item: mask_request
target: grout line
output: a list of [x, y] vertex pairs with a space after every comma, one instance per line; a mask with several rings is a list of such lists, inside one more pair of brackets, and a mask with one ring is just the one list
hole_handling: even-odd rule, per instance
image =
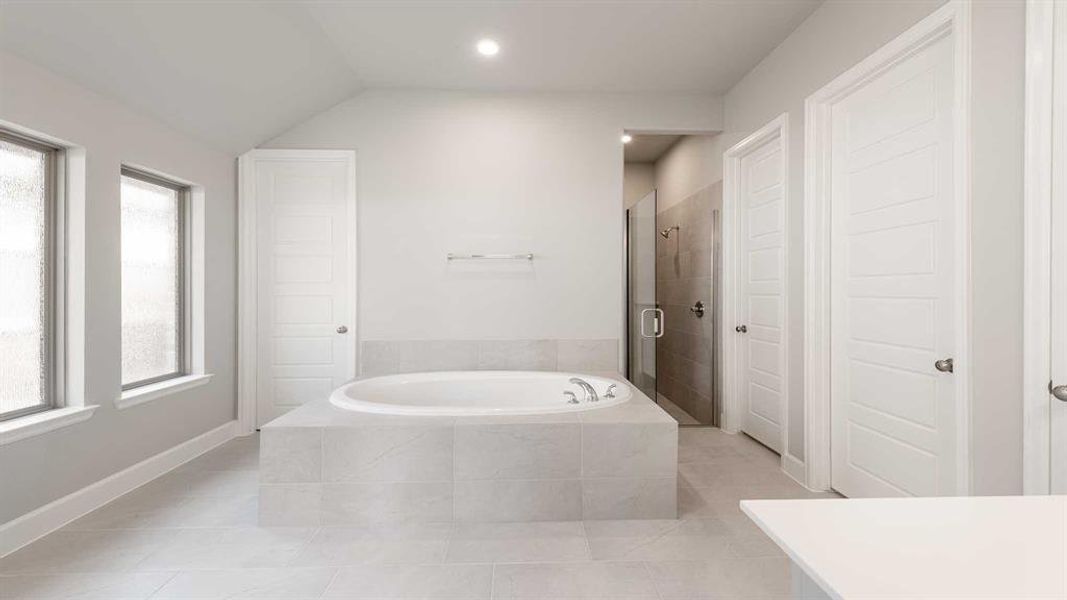
[[334, 572], [326, 586], [323, 589], [322, 593], [318, 597], [323, 599], [333, 586], [338, 578], [341, 570], [344, 567], [335, 567]]
[[148, 600], [154, 597], [168, 584], [176, 578], [179, 574], [181, 570], [175, 570], [172, 574], [149, 594], [144, 597]]
[[660, 600], [663, 600], [664, 596], [651, 570], [651, 565], [650, 567], [649, 561], [642, 561], [642, 565], [656, 595]]
[[593, 561], [593, 554], [591, 548], [587, 526], [585, 520], [582, 520], [581, 523], [582, 534], [584, 539], [587, 553], [588, 560]]

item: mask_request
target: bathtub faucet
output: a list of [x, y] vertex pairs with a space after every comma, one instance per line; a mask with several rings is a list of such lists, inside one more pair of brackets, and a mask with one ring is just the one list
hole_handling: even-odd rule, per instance
[[569, 378], [570, 383], [577, 385], [582, 388], [585, 393], [585, 400], [588, 402], [595, 402], [599, 401], [599, 397], [594, 387], [584, 380], [576, 377]]

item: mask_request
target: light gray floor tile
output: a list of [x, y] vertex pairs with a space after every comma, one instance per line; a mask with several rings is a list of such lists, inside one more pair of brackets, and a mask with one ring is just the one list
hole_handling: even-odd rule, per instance
[[320, 597], [336, 574], [336, 569], [331, 568], [283, 569], [227, 569], [188, 571], [179, 572], [154, 595], [151, 599], [188, 600], [204, 600], [248, 598], [268, 598], [277, 600], [307, 597]]
[[172, 572], [154, 572], [126, 573], [69, 573], [58, 575], [32, 575], [0, 576], [0, 598], [7, 600], [35, 600], [68, 599], [93, 600], [138, 600], [147, 599], [176, 574]]
[[349, 565], [402, 563], [419, 564], [441, 563], [444, 559], [453, 525], [449, 523], [411, 524], [376, 527], [348, 527], [324, 528], [318, 531], [293, 560], [291, 564], [295, 566], [345, 566]]
[[742, 599], [785, 600], [790, 597], [790, 583], [789, 560], [782, 558], [766, 558], [744, 559], [733, 558], [720, 560], [675, 562], [649, 562], [648, 566], [662, 600], [689, 599]]
[[750, 459], [736, 448], [727, 445], [703, 446], [689, 444], [687, 445], [680, 444], [678, 451], [678, 460], [679, 464], [688, 463], [747, 463]]
[[65, 526], [65, 530], [145, 529], [152, 528], [180, 527], [183, 523], [180, 518], [182, 506], [192, 499], [182, 496], [172, 496], [168, 497], [142, 494], [134, 491], [80, 518]]
[[656, 592], [648, 571], [640, 562], [589, 562], [585, 563], [551, 563], [505, 564], [496, 566], [493, 581], [493, 597], [501, 599], [538, 598], [641, 598], [654, 596]]
[[678, 470], [679, 476], [693, 487], [758, 486], [781, 485], [796, 485], [789, 477], [779, 470], [768, 468], [759, 468], [750, 460], [731, 463], [684, 463], [679, 465]]
[[164, 498], [173, 496], [206, 497], [226, 497], [236, 495], [251, 495], [257, 492], [259, 481], [257, 470], [216, 471], [187, 469], [173, 471], [135, 490], [144, 494], [156, 495]]
[[731, 535], [729, 545], [731, 550], [736, 557], [743, 558], [785, 557], [785, 555], [778, 545], [774, 543], [771, 539], [761, 532], [747, 534]]
[[684, 484], [684, 482], [680, 482], [677, 489], [678, 505], [678, 515], [680, 519], [684, 519], [720, 517], [722, 512], [717, 511], [712, 502], [701, 493], [704, 490], [698, 490]]
[[448, 549], [446, 561], [455, 563], [468, 562], [521, 562], [586, 560], [590, 557], [581, 521], [561, 522], [499, 523], [461, 523], [457, 525]]
[[195, 527], [253, 527], [258, 525], [258, 494], [253, 495], [241, 495], [226, 497], [194, 497], [183, 503], [172, 516], [173, 522], [170, 526]]
[[324, 598], [368, 598], [481, 599], [490, 598], [493, 569], [492, 565], [374, 565], [376, 566], [343, 567], [325, 594]]
[[665, 520], [623, 521], [589, 521], [585, 523], [591, 553], [593, 560], [684, 560], [732, 557], [731, 540], [724, 524], [715, 519], [679, 520]]
[[216, 529], [206, 528], [178, 530], [136, 566], [137, 570], [176, 570], [267, 567], [286, 567], [311, 539], [316, 530], [297, 528], [234, 528]]
[[233, 440], [196, 458], [180, 467], [181, 470], [212, 471], [237, 470], [258, 470], [259, 464], [259, 436], [255, 435]]

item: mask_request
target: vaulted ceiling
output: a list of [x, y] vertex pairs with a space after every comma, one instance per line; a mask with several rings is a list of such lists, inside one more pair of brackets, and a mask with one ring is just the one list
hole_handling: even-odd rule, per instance
[[[236, 153], [248, 149], [364, 89], [382, 87], [545, 92], [562, 91], [720, 94], [726, 91], [805, 19], [822, 0], [621, 1], [615, 2], [551, 1], [320, 2], [186, 1], [145, 2], [73, 1], [27, 2], [4, 0], [0, 5], [0, 48], [43, 66], [225, 150]], [[474, 53], [474, 42], [481, 37], [493, 37], [503, 46], [499, 56], [489, 60]]]

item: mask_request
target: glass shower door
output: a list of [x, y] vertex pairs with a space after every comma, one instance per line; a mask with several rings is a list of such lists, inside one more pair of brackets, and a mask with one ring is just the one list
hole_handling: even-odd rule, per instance
[[627, 211], [628, 319], [628, 375], [630, 382], [656, 402], [656, 349], [658, 337], [662, 335], [662, 314], [656, 302], [656, 193], [654, 190]]

